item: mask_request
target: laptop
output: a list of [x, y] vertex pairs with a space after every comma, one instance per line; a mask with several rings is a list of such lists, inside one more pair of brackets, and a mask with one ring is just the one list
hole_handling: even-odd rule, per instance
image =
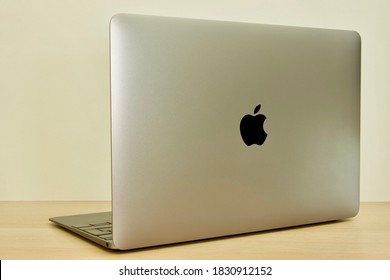
[[124, 250], [253, 232], [349, 218], [355, 216], [359, 209], [360, 89], [361, 40], [357, 32], [296, 27], [139, 15], [119, 14], [112, 17], [110, 25], [111, 94], [112, 212], [50, 218], [53, 222], [109, 248]]

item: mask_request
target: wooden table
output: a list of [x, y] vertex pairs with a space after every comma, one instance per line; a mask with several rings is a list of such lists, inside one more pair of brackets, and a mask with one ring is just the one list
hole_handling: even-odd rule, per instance
[[103, 211], [110, 211], [110, 202], [0, 202], [0, 259], [148, 259], [337, 259], [390, 259], [390, 202], [362, 203], [359, 215], [352, 219], [341, 221], [318, 224], [228, 237], [129, 251], [114, 251], [106, 249], [62, 229], [48, 221], [48, 217]]

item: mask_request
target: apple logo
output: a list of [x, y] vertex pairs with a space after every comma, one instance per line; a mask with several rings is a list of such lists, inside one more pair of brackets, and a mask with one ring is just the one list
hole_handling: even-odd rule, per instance
[[262, 145], [266, 139], [267, 134], [264, 130], [263, 124], [267, 117], [262, 114], [255, 115], [260, 111], [261, 104], [256, 106], [254, 112], [255, 116], [251, 115], [246, 115], [241, 119], [240, 126], [240, 130], [241, 136], [245, 144], [249, 146], [253, 144]]

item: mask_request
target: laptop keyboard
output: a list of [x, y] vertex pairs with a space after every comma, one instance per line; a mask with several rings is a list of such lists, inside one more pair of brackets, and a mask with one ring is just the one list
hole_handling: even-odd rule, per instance
[[102, 222], [104, 223], [91, 224], [79, 226], [71, 226], [86, 233], [90, 234], [107, 241], [112, 241], [112, 223], [110, 222]]

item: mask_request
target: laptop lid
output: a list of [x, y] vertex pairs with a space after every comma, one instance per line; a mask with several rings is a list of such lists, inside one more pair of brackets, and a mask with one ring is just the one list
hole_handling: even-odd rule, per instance
[[128, 249], [242, 233], [346, 218], [356, 215], [359, 205], [360, 65], [360, 38], [357, 32], [163, 17], [119, 14], [112, 18], [110, 28], [111, 82], [113, 242], [118, 249]]

